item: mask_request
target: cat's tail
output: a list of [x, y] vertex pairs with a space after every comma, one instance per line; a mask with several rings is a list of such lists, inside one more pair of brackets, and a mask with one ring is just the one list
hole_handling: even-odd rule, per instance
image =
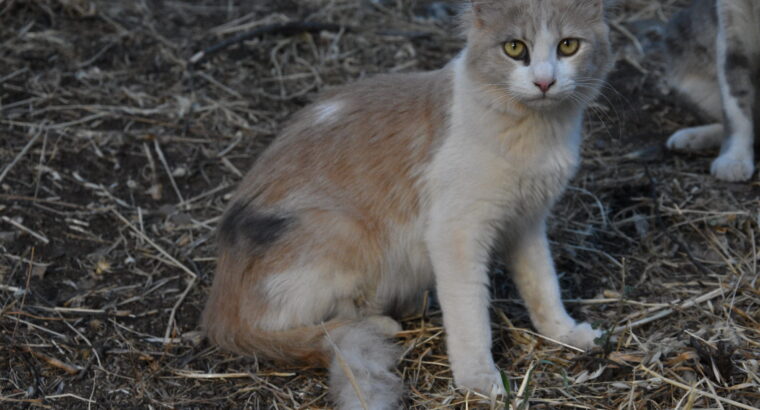
[[274, 332], [261, 331], [250, 326], [246, 320], [240, 320], [232, 326], [223, 317], [215, 321], [207, 311], [204, 315], [203, 328], [210, 341], [226, 350], [243, 355], [270, 359], [280, 362], [329, 368], [331, 395], [340, 409], [394, 410], [399, 408], [403, 389], [402, 380], [392, 371], [401, 352], [389, 339], [401, 329], [397, 322], [387, 317], [380, 316], [367, 318], [363, 320], [345, 322], [331, 321], [321, 325]]
[[369, 317], [363, 321], [340, 327], [329, 333], [327, 340], [332, 348], [332, 362], [330, 366], [330, 391], [340, 409], [399, 410], [403, 387], [401, 380], [393, 371], [400, 352], [398, 347], [387, 339], [401, 330], [397, 322], [387, 317]]

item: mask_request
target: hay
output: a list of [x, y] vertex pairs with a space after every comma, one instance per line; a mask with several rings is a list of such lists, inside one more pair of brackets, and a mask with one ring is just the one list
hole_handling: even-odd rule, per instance
[[[287, 117], [323, 89], [380, 72], [423, 70], [439, 67], [457, 52], [462, 43], [452, 25], [418, 17], [419, 4], [408, 1], [305, 0], [241, 2], [193, 1], [0, 0], [0, 215], [0, 400], [2, 407], [299, 408], [327, 408], [326, 374], [321, 370], [284, 368], [223, 353], [199, 340], [197, 322], [207, 291], [214, 262], [213, 229], [236, 182]], [[632, 20], [667, 17], [683, 2], [623, 1], [612, 18], [620, 61], [603, 98], [590, 110], [583, 166], [551, 219], [551, 238], [567, 304], [574, 315], [619, 333], [598, 350], [587, 354], [557, 344], [532, 332], [526, 313], [501, 266], [494, 265], [494, 352], [513, 395], [495, 406], [546, 408], [750, 408], [760, 406], [760, 285], [758, 281], [760, 210], [760, 184], [721, 184], [708, 175], [710, 155], [673, 155], [660, 149], [666, 135], [699, 119], [661, 92], [656, 68], [640, 55], [627, 27]], [[425, 315], [406, 320], [399, 342], [406, 349], [398, 368], [406, 383], [409, 409], [490, 407], [489, 399], [454, 391], [445, 351], [440, 313], [433, 305]], [[331, 24], [361, 29], [257, 36], [231, 46], [191, 67], [185, 62], [197, 52], [246, 31], [291, 20]]]

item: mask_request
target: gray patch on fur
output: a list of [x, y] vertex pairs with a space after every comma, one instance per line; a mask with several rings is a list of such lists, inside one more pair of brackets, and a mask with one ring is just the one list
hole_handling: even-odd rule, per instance
[[730, 89], [731, 95], [735, 97], [740, 108], [748, 117], [752, 117], [752, 107], [754, 103], [754, 87], [750, 59], [742, 52], [731, 47], [726, 57], [725, 66], [726, 78]]
[[248, 245], [258, 248], [267, 246], [278, 240], [288, 227], [291, 222], [289, 218], [259, 213], [252, 209], [244, 203], [240, 202], [235, 202], [229, 208], [225, 214], [220, 225], [219, 232], [220, 239], [225, 243], [230, 244], [235, 244], [246, 240]]

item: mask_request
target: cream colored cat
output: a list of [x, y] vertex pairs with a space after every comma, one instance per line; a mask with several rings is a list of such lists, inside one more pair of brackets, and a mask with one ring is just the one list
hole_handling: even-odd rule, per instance
[[[457, 386], [487, 393], [504, 391], [491, 352], [488, 263], [493, 248], [505, 255], [535, 327], [544, 335], [583, 348], [591, 347], [599, 333], [586, 324], [577, 324], [564, 310], [546, 235], [545, 217], [578, 167], [583, 113], [587, 103], [595, 98], [612, 62], [602, 0], [498, 0], [472, 3], [464, 14], [467, 46], [448, 66], [434, 72], [380, 76], [326, 93], [318, 102], [302, 110], [260, 157], [241, 184], [221, 222], [218, 267], [202, 324], [210, 340], [226, 349], [243, 354], [310, 364], [330, 365], [332, 393], [342, 408], [396, 408], [402, 383], [392, 370], [398, 355], [388, 339], [401, 328], [392, 318], [419, 307], [422, 291], [434, 287], [441, 306], [453, 376]], [[358, 383], [358, 393], [343, 373], [346, 364]]]

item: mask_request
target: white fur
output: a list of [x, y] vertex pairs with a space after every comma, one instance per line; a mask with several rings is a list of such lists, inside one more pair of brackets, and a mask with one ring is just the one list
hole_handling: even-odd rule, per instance
[[545, 215], [575, 170], [579, 160], [581, 109], [560, 109], [545, 113], [534, 113], [517, 116], [489, 109], [471, 93], [475, 88], [466, 74], [463, 57], [455, 62], [455, 80], [450, 133], [434, 159], [426, 176], [432, 206], [426, 238], [433, 263], [439, 300], [442, 308], [450, 360], [456, 384], [460, 387], [489, 392], [495, 388], [502, 393], [501, 379], [492, 359], [487, 266], [490, 248], [497, 236], [497, 222], [507, 220], [507, 229], [516, 236], [515, 273], [521, 294], [528, 297], [528, 306], [539, 330], [559, 339], [585, 347], [592, 345], [595, 334], [589, 327], [578, 328], [565, 311], [559, 296], [559, 288], [543, 230]]
[[399, 348], [386, 339], [402, 329], [398, 323], [387, 317], [370, 317], [356, 324], [342, 327], [330, 332], [330, 337], [333, 343], [334, 354], [330, 369], [330, 379], [331, 393], [341, 409], [361, 409], [366, 405], [367, 410], [393, 410], [399, 408], [399, 400], [403, 387], [400, 379], [392, 370], [399, 355]]
[[[557, 47], [556, 36], [551, 33], [545, 25], [540, 31], [531, 46], [531, 65], [518, 67], [512, 72], [510, 81], [512, 93], [521, 99], [539, 107], [553, 100], [566, 98], [576, 91], [577, 84], [574, 79], [577, 75], [575, 66], [572, 62], [574, 56], [570, 57], [559, 58], [556, 51]], [[535, 84], [540, 82], [550, 83], [555, 82], [546, 94]], [[583, 46], [578, 54], [585, 52]]]
[[673, 134], [667, 141], [667, 147], [672, 150], [683, 151], [696, 151], [720, 147], [724, 137], [725, 131], [723, 124], [718, 123], [707, 125], [682, 129]]
[[326, 123], [339, 116], [341, 112], [344, 108], [344, 103], [341, 101], [327, 101], [317, 105], [314, 109], [316, 116], [316, 123]]
[[266, 279], [263, 287], [269, 301], [267, 312], [259, 320], [258, 325], [262, 330], [271, 331], [278, 331], [296, 327], [312, 325], [320, 322], [336, 313], [340, 313], [342, 318], [355, 318], [359, 316], [354, 306], [352, 295], [356, 294], [356, 290], [359, 286], [359, 274], [335, 272], [317, 265], [281, 272]]
[[[732, 133], [725, 141], [721, 155], [712, 163], [711, 172], [716, 178], [727, 181], [745, 181], [750, 179], [755, 170], [754, 163], [754, 127], [753, 118], [746, 115], [739, 107], [737, 100], [732, 94], [723, 65], [726, 60], [727, 50], [726, 26], [724, 19], [727, 13], [734, 13], [734, 17], [747, 16], [747, 20], [736, 18], [736, 23], [742, 26], [732, 28], [738, 32], [743, 32], [750, 36], [755, 33], [754, 40], [746, 42], [745, 47], [756, 47], [760, 38], [757, 34], [756, 20], [752, 18], [752, 3], [741, 4], [722, 0], [718, 2], [720, 23], [717, 44], [717, 50], [719, 66], [718, 75], [726, 121]], [[746, 50], [749, 55], [753, 54], [753, 50]], [[733, 6], [738, 8], [732, 10]]]

